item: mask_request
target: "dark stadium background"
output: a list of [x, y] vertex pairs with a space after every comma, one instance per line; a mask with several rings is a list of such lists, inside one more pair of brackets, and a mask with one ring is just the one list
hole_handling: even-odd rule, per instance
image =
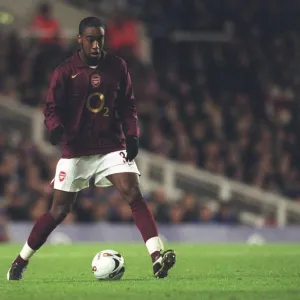
[[[103, 17], [107, 25], [106, 49], [124, 57], [129, 66], [138, 102], [141, 130], [141, 147], [157, 155], [180, 162], [194, 169], [199, 168], [291, 199], [296, 203], [300, 202], [299, 111], [300, 76], [299, 70], [300, 36], [299, 1], [182, 0], [163, 1], [159, 0], [148, 1], [144, 0], [118, 1], [69, 0], [64, 2], [78, 9]], [[1, 100], [9, 104], [10, 99], [24, 105], [41, 109], [44, 103], [49, 76], [54, 68], [74, 51], [77, 28], [60, 25], [54, 35], [45, 37], [34, 20], [41, 15], [40, 6], [32, 7], [21, 19], [7, 6], [8, 0], [0, 2], [1, 41], [0, 54], [0, 88]], [[41, 152], [30, 138], [30, 132], [21, 117], [11, 119], [3, 108], [0, 112], [0, 220], [2, 241], [10, 238], [5, 232], [5, 222], [35, 221], [47, 210], [51, 202], [52, 192], [49, 184], [54, 174], [58, 156], [50, 157]], [[191, 181], [181, 178], [176, 182], [183, 192], [178, 199], [170, 199], [163, 186], [145, 194], [158, 223], [168, 224], [190, 223], [236, 225], [240, 223], [239, 213], [243, 210], [248, 210], [261, 216], [265, 227], [277, 227], [278, 217], [275, 211], [260, 205], [253, 207], [240, 203], [238, 194], [229, 201], [220, 203], [214, 189], [203, 189]], [[131, 210], [114, 189], [83, 190], [80, 195], [75, 211], [64, 220], [66, 224], [99, 222], [132, 223]], [[220, 204], [213, 210], [209, 204], [210, 199]], [[59, 20], [53, 11], [54, 26]], [[48, 7], [50, 15], [52, 7], [50, 3]]]

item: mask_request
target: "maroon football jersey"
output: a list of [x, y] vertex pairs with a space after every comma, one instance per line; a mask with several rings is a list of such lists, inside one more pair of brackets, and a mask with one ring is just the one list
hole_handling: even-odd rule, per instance
[[130, 135], [139, 136], [139, 131], [136, 106], [130, 75], [128, 71], [126, 63], [119, 57], [103, 52], [99, 65], [95, 68], [85, 65], [79, 57], [77, 51], [73, 56], [56, 68], [52, 76], [44, 110], [46, 128], [50, 131], [59, 125], [63, 125], [65, 130], [62, 142], [62, 158], [69, 158], [97, 154], [105, 154], [115, 151], [125, 149], [125, 135]]

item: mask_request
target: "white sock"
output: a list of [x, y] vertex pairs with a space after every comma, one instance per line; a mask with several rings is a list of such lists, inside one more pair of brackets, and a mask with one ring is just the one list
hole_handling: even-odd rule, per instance
[[147, 240], [145, 244], [146, 244], [147, 249], [150, 255], [155, 252], [158, 251], [160, 252], [164, 248], [161, 239], [157, 236], [155, 237], [153, 237]]
[[20, 253], [21, 258], [27, 261], [33, 256], [36, 251], [29, 247], [28, 243], [26, 242]]

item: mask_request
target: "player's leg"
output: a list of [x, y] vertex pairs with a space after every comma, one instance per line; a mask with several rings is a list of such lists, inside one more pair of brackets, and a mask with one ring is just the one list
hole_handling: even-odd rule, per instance
[[55, 229], [57, 225], [61, 223], [66, 216], [71, 210], [76, 200], [77, 192], [88, 186], [89, 179], [93, 173], [94, 157], [88, 158], [84, 157], [80, 158], [60, 159], [57, 165], [55, 177], [53, 181], [54, 185], [54, 197], [50, 211], [41, 217], [34, 226], [24, 246], [19, 255], [14, 261], [8, 274], [8, 280], [18, 280], [22, 279], [22, 274], [26, 267], [29, 260], [40, 247], [44, 244], [51, 232]]
[[77, 192], [68, 192], [57, 190], [55, 190], [52, 204], [51, 209], [38, 220], [35, 224], [25, 244], [20, 253], [17, 257], [13, 262], [8, 272], [7, 277], [8, 280], [22, 280], [22, 275], [28, 264], [29, 260], [34, 254], [46, 241], [48, 237], [55, 228], [64, 220], [67, 215], [71, 210], [76, 200]]
[[116, 173], [107, 176], [107, 178], [119, 191], [123, 197], [130, 205], [135, 223], [139, 230], [147, 247], [148, 251], [152, 258], [154, 274], [157, 278], [163, 278], [168, 275], [168, 271], [175, 263], [176, 258], [174, 250], [168, 250], [163, 253], [163, 246], [158, 234], [156, 223], [152, 214], [146, 202], [143, 197], [140, 186], [138, 174], [134, 173]]

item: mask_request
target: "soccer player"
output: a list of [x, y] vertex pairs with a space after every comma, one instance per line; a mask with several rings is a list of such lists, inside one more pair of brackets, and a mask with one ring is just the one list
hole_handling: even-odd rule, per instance
[[103, 51], [105, 30], [99, 18], [89, 17], [82, 20], [79, 25], [79, 32], [77, 39], [80, 49], [70, 58], [64, 62], [55, 69], [51, 79], [44, 110], [45, 124], [50, 133], [50, 142], [54, 145], [61, 144], [62, 156], [57, 165], [54, 181], [54, 198], [50, 210], [37, 221], [20, 253], [13, 262], [7, 274], [8, 280], [21, 280], [30, 259], [40, 247], [44, 244], [51, 233], [64, 219], [71, 210], [76, 200], [77, 192], [90, 186], [91, 180], [93, 186], [107, 186], [114, 185], [131, 207], [134, 221], [142, 236], [153, 262], [154, 276], [158, 278], [166, 277], [170, 268], [175, 264], [176, 256], [173, 250], [164, 251], [153, 216], [143, 198], [139, 182], [139, 172], [134, 160], [138, 153], [139, 139], [139, 132], [135, 98], [129, 73], [125, 62], [120, 58]]

